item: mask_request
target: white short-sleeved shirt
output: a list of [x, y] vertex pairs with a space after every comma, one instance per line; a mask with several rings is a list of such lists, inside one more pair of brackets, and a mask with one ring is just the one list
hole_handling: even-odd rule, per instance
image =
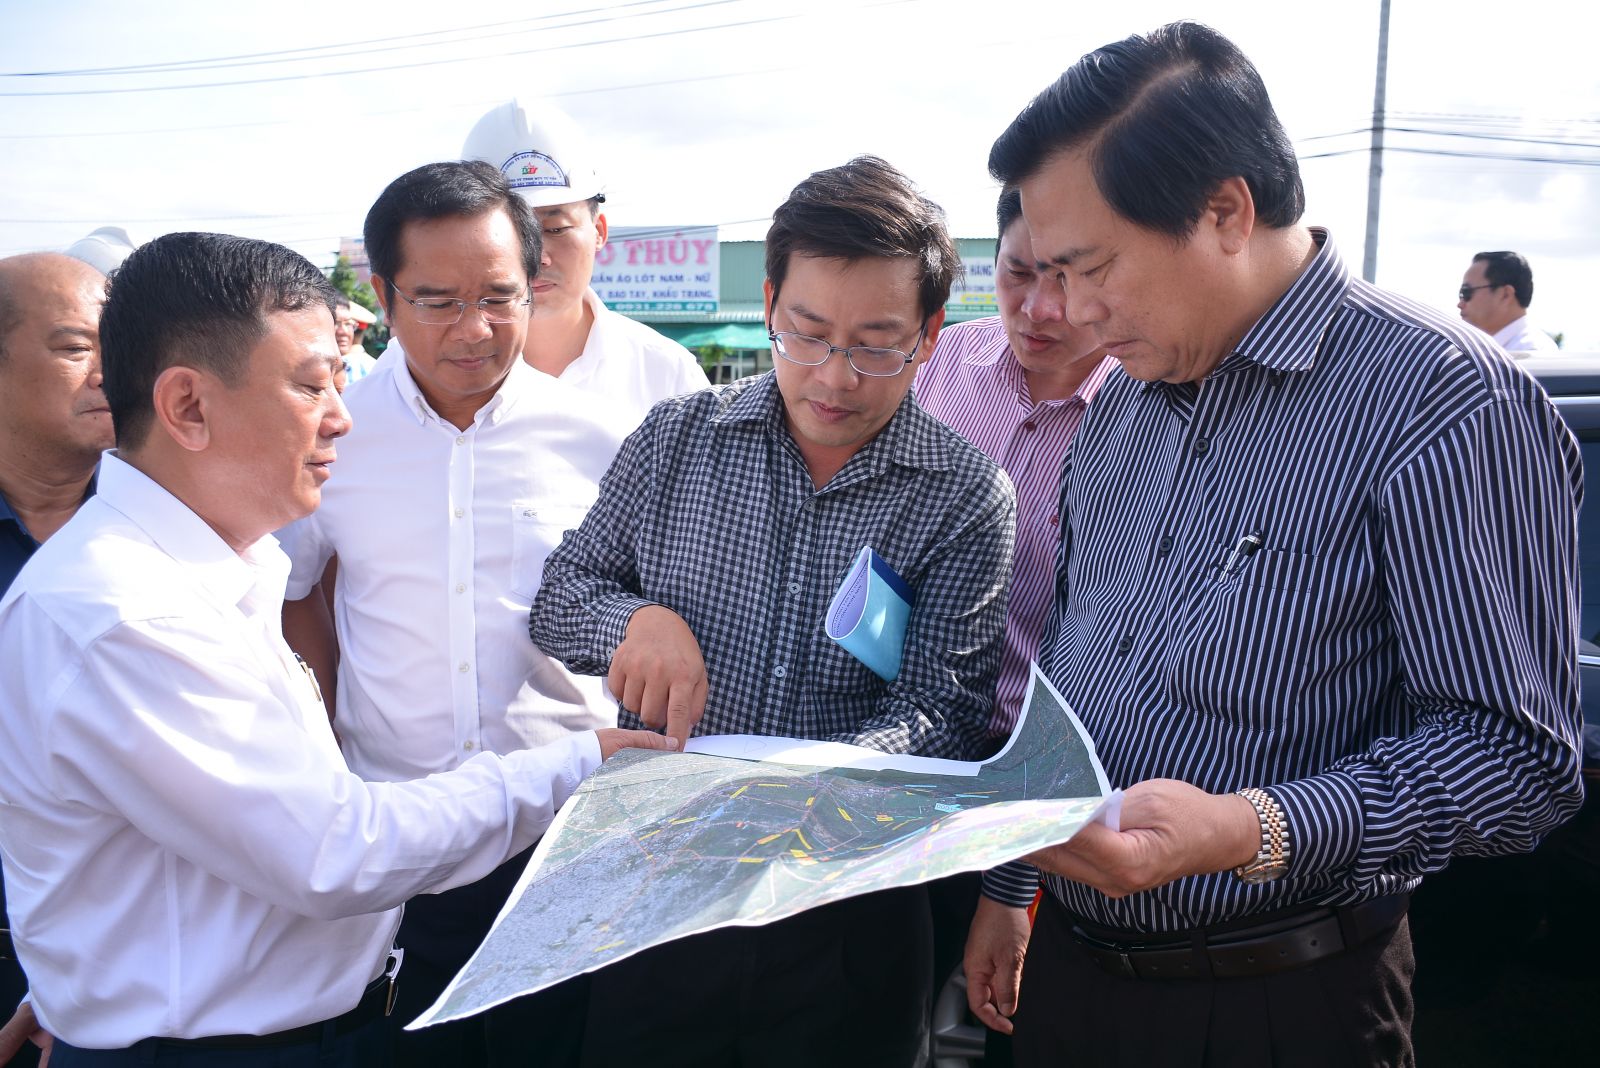
[[406, 360], [386, 356], [372, 373], [345, 394], [355, 425], [338, 444], [338, 456], [317, 512], [278, 534], [293, 563], [287, 596], [306, 597], [333, 554], [340, 559], [333, 612], [341, 652], [336, 723], [350, 767], [367, 779], [399, 781], [449, 769], [485, 750], [502, 754], [615, 723], [616, 707], [599, 677], [574, 675], [532, 644], [527, 619], [547, 555], [585, 515], [630, 424], [621, 413], [517, 360], [501, 388], [463, 431], [435, 415], [411, 377]]
[[8, 667], [0, 673], [0, 748], [9, 757], [0, 784], [0, 839], [12, 932], [42, 1027], [78, 1047], [117, 1049], [147, 1038], [273, 1033], [348, 1012], [380, 971], [399, 922], [399, 904], [418, 893], [473, 882], [534, 841], [600, 755], [592, 733], [503, 758], [486, 753], [455, 773], [415, 783], [371, 785], [350, 772], [340, 754], [316, 691], [282, 639], [279, 618], [288, 563], [270, 536], [237, 554], [195, 513], [140, 471], [108, 452], [99, 469], [98, 494], [32, 557], [0, 603], [0, 636]]
[[[563, 383], [599, 396], [628, 420], [629, 433], [639, 425], [654, 404], [666, 398], [708, 387], [709, 383], [696, 358], [687, 349], [644, 324], [610, 310], [591, 289], [584, 298], [595, 318], [582, 353], [558, 377]], [[378, 365], [404, 361], [404, 350], [397, 339], [391, 340]]]
[[1528, 316], [1525, 315], [1508, 324], [1493, 335], [1494, 340], [1506, 351], [1516, 353], [1532, 352], [1555, 353], [1560, 352], [1559, 347], [1551, 336], [1533, 325]]
[[560, 375], [562, 381], [605, 398], [608, 403], [626, 407], [633, 427], [641, 423], [652, 406], [660, 400], [707, 387], [709, 383], [696, 358], [687, 349], [644, 324], [610, 310], [591, 289], [585, 293], [585, 302], [595, 316], [583, 353]]

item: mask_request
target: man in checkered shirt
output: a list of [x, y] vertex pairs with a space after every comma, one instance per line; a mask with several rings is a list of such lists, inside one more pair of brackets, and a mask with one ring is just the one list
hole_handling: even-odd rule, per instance
[[[919, 407], [910, 392], [915, 369], [933, 350], [959, 260], [940, 211], [883, 160], [863, 158], [807, 177], [776, 212], [767, 239], [765, 297], [776, 367], [766, 375], [660, 402], [618, 454], [586, 519], [551, 556], [530, 618], [534, 642], [577, 673], [606, 674], [624, 724], [664, 728], [671, 735], [750, 733], [850, 742], [889, 751], [966, 759], [980, 747], [994, 698], [1012, 556], [1015, 500], [1010, 482], [993, 462]], [[656, 948], [595, 974], [585, 1063], [769, 1063], [794, 1054], [793, 1026], [828, 1035], [835, 1063], [916, 1064], [926, 1041], [931, 939], [926, 893], [913, 887], [852, 899], [763, 927], [726, 929]], [[886, 683], [824, 634], [826, 607], [862, 546], [871, 545], [915, 591], [899, 675]]]

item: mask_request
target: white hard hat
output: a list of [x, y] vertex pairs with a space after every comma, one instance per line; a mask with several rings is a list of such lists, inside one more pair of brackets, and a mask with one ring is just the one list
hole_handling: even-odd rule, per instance
[[462, 150], [463, 158], [484, 161], [498, 167], [514, 189], [534, 208], [577, 202], [603, 195], [604, 185], [593, 168], [581, 131], [564, 114], [544, 101], [524, 102], [519, 98], [498, 106], [481, 117], [467, 137]]
[[370, 326], [376, 323], [377, 319], [375, 315], [363, 306], [345, 297], [350, 317], [363, 327]]
[[103, 226], [95, 230], [66, 249], [65, 254], [89, 264], [107, 276], [114, 270], [134, 251], [136, 244], [124, 228], [115, 226]]

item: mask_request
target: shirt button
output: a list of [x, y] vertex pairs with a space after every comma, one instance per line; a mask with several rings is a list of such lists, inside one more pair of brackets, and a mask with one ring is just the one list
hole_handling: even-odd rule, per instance
[[1116, 644], [1116, 655], [1123, 656], [1130, 652], [1133, 646], [1133, 640], [1131, 636], [1125, 636]]
[[469, 740], [465, 742], [464, 741], [463, 746], [464, 750], [469, 751], [474, 750], [474, 743]]
[[796, 582], [792, 582], [788, 584], [788, 592], [792, 595], [799, 595], [802, 590], [802, 585]]
[[465, 435], [458, 435], [455, 439], [455, 444], [459, 446], [464, 445], [466, 441]]
[[1209, 450], [1209, 439], [1202, 437], [1195, 440], [1193, 447], [1193, 451], [1196, 456], [1205, 456]]
[[453, 514], [455, 518], [460, 518], [464, 517], [464, 509], [460, 508], [455, 508]]
[[786, 676], [786, 668], [782, 665], [778, 665], [773, 670], [773, 677], [781, 679]]
[[464, 593], [466, 589], [465, 583], [458, 583], [455, 587], [455, 592], [458, 594]]
[[467, 673], [470, 669], [469, 663], [464, 661], [459, 664], [458, 669], [459, 673]]
[[1049, 517], [1049, 522], [1052, 527], [1058, 527], [1060, 522], [1058, 514], [1054, 514]]
[[1022, 423], [1022, 429], [1028, 431], [1032, 431], [1036, 430], [1037, 426], [1035, 422], [1031, 420]]
[[1158, 557], [1166, 557], [1170, 552], [1173, 546], [1173, 539], [1171, 535], [1163, 535], [1158, 544]]

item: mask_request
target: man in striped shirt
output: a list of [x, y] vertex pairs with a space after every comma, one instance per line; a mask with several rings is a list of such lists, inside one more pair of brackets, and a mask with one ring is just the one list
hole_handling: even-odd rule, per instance
[[1066, 322], [1062, 292], [1052, 273], [1041, 268], [1036, 261], [1017, 189], [1004, 190], [997, 205], [996, 294], [1000, 315], [946, 327], [929, 362], [918, 373], [914, 392], [925, 411], [951, 426], [999, 464], [1011, 478], [1018, 497], [1017, 536], [1013, 560], [1012, 591], [994, 707], [988, 723], [987, 748], [996, 749], [1009, 736], [1019, 716], [1029, 672], [1050, 605], [1054, 564], [1060, 541], [1058, 507], [1061, 465], [1067, 448], [1096, 392], [1114, 365], [1092, 332]]
[[[1072, 447], [1063, 477], [1063, 547], [1043, 665], [1088, 727], [1113, 783], [1126, 787], [1119, 832], [1098, 826], [1031, 858], [1047, 875], [1032, 938], [1024, 911], [1038, 880], [1034, 869], [990, 871], [966, 950], [971, 1005], [987, 1024], [1014, 1033], [1019, 1064], [1122, 1064], [1411, 1064], [1407, 893], [1456, 855], [1527, 851], [1582, 803], [1576, 670], [1578, 447], [1538, 385], [1477, 331], [1350, 277], [1327, 233], [1301, 224], [1304, 196], [1293, 151], [1251, 63], [1214, 30], [1180, 23], [1091, 52], [1027, 107], [992, 149], [991, 172], [1020, 192], [1036, 255], [1057, 269], [1071, 322], [1090, 326], [1126, 371], [1107, 380]], [[1495, 916], [1486, 914], [1481, 937], [1496, 938]]]

